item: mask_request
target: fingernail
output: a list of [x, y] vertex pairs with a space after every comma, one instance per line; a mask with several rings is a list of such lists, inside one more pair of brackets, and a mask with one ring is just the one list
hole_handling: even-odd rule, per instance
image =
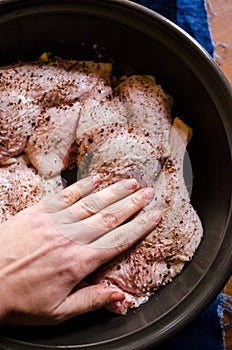
[[125, 296], [123, 292], [114, 292], [114, 293], [110, 295], [110, 302], [112, 302], [121, 301], [125, 299]]
[[134, 190], [138, 188], [138, 184], [136, 180], [137, 179], [128, 179], [125, 184], [128, 189], [130, 189]]
[[151, 188], [145, 188], [143, 192], [145, 198], [149, 200], [153, 198], [154, 196], [154, 190]]
[[94, 176], [93, 177], [94, 185], [96, 185], [96, 186], [100, 184], [101, 180], [101, 178], [99, 174], [98, 174]]
[[152, 210], [154, 211], [150, 211], [149, 216], [151, 219], [155, 221], [160, 220], [161, 216], [161, 212], [158, 210]]

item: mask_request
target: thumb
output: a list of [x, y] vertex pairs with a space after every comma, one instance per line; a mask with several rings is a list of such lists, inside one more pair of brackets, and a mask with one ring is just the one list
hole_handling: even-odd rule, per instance
[[98, 309], [109, 304], [110, 303], [124, 300], [125, 296], [122, 290], [116, 287], [112, 287], [101, 284], [96, 284], [78, 290], [74, 293], [69, 295], [64, 301], [58, 308], [54, 310], [54, 316], [57, 322], [61, 322], [67, 319], [75, 316], [81, 314]]

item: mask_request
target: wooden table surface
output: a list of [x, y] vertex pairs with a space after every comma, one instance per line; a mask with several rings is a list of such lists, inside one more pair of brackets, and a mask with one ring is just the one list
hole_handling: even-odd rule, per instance
[[[231, 23], [232, 15], [232, 0], [206, 0], [207, 6], [210, 23], [210, 27], [213, 41], [215, 46], [216, 56], [216, 61], [231, 84], [232, 84], [232, 27]], [[232, 326], [228, 327], [224, 327], [225, 333], [225, 338], [226, 350], [232, 350]], [[232, 297], [232, 277], [231, 277], [222, 292]], [[224, 312], [224, 324], [232, 322], [232, 318], [231, 314]]]

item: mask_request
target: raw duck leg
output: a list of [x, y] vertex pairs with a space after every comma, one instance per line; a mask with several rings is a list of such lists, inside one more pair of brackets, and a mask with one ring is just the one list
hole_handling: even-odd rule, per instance
[[140, 134], [142, 138], [149, 139], [153, 146], [157, 160], [162, 160], [169, 155], [169, 138], [171, 123], [171, 112], [172, 100], [155, 81], [154, 76], [146, 76], [138, 75], [129, 78], [117, 86], [114, 91], [115, 96], [112, 100], [99, 103], [95, 101], [87, 101], [81, 109], [79, 123], [77, 130], [78, 158], [78, 166], [85, 155], [85, 154], [93, 150], [95, 146], [98, 146], [106, 140], [116, 137], [120, 134], [122, 130], [127, 131], [132, 134]]
[[110, 184], [122, 178], [135, 177], [142, 186], [146, 185], [153, 186], [156, 177], [160, 170], [161, 163], [169, 155], [169, 137], [171, 125], [171, 108], [172, 102], [170, 96], [166, 94], [160, 86], [156, 84], [154, 76], [142, 76], [138, 75], [129, 78], [117, 86], [114, 92], [117, 96], [108, 101], [103, 101], [99, 104], [94, 102], [86, 104], [81, 108], [79, 124], [77, 130], [77, 137], [78, 157], [77, 162], [80, 173], [80, 177], [100, 172], [103, 176], [102, 187]]
[[[49, 119], [46, 110], [55, 107], [69, 107], [74, 103], [83, 101], [90, 96], [94, 89], [94, 97], [98, 98], [98, 95], [111, 94], [112, 90], [101, 76], [105, 76], [108, 82], [111, 72], [111, 64], [95, 64], [91, 62], [84, 64], [83, 62], [79, 64], [75, 60], [73, 64], [60, 60], [61, 61], [48, 64], [37, 63], [39, 62], [18, 65], [2, 68], [0, 71], [0, 163], [11, 157], [19, 154], [25, 149], [27, 142], [39, 126], [46, 128], [49, 123]], [[78, 110], [75, 116], [75, 122], [77, 122], [79, 115]]]
[[189, 194], [186, 188], [183, 176], [183, 164], [185, 149], [191, 135], [191, 129], [178, 118], [176, 118], [171, 130], [170, 141], [170, 155], [166, 161], [154, 187], [155, 193], [154, 200], [143, 210], [148, 210], [152, 208], [160, 209], [162, 213], [162, 218], [160, 223], [149, 235], [127, 251], [98, 269], [93, 276], [92, 283], [102, 283], [108, 285], [114, 285], [120, 288], [124, 291], [126, 296], [124, 301], [111, 304], [108, 308], [112, 311], [121, 314], [126, 314], [129, 308], [134, 308], [138, 307], [149, 299], [154, 293], [156, 289], [172, 280], [175, 275], [180, 272], [187, 261], [191, 260], [202, 238], [203, 230], [200, 219], [191, 204]]
[[57, 176], [51, 179], [47, 180], [38, 175], [37, 170], [31, 165], [26, 156], [23, 154], [18, 157], [9, 159], [5, 164], [0, 166], [0, 224], [24, 209], [40, 201], [45, 196], [51, 194], [53, 195], [60, 192], [62, 187], [61, 177]]
[[156, 151], [151, 142], [150, 138], [145, 136], [140, 129], [133, 129], [129, 132], [123, 127], [116, 127], [112, 136], [109, 132], [109, 137], [100, 144], [91, 150], [82, 160], [79, 164], [80, 177], [84, 177], [90, 175], [101, 174], [102, 183], [100, 185], [98, 189], [99, 190], [122, 179], [131, 178], [136, 178], [136, 179], [140, 186], [153, 186], [156, 178], [160, 171], [161, 167], [160, 161], [156, 159]]
[[39, 174], [49, 178], [58, 174], [65, 169], [72, 168], [76, 163], [76, 153], [77, 151], [75, 142], [80, 108], [80, 103], [76, 102], [72, 106], [54, 107], [47, 109], [44, 113], [44, 119], [48, 121], [37, 127], [34, 133], [28, 141], [26, 146], [25, 151], [30, 161], [37, 170]]
[[156, 149], [157, 158], [164, 159], [169, 155], [169, 139], [171, 120], [171, 109], [173, 102], [171, 97], [163, 90], [161, 86], [156, 83], [154, 76], [146, 75], [133, 75], [118, 85], [115, 89], [115, 93], [124, 104], [127, 111], [128, 127], [138, 128], [143, 129], [146, 134], [148, 134], [152, 142]]

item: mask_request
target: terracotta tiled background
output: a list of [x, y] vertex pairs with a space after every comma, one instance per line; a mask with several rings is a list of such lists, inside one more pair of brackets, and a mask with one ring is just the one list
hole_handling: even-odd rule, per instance
[[207, 0], [207, 4], [212, 36], [216, 49], [217, 58], [216, 59], [222, 70], [232, 84], [232, 0]]

